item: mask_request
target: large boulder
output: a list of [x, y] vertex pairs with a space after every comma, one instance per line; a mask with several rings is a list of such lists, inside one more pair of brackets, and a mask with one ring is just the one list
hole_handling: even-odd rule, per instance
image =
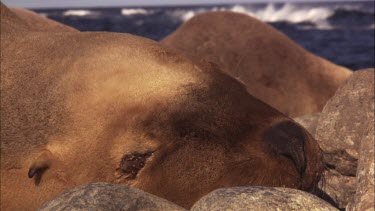
[[184, 209], [166, 200], [140, 190], [128, 186], [106, 183], [94, 183], [83, 186], [80, 186], [65, 192], [48, 202], [39, 209], [39, 211], [52, 211], [69, 210], [73, 211], [84, 210], [92, 210], [115, 211], [119, 210], [126, 211], [139, 211], [144, 210], [161, 211], [168, 210], [183, 211]]
[[191, 211], [223, 210], [234, 210], [238, 211], [257, 210], [289, 210], [308, 211], [312, 210], [319, 211], [333, 211], [337, 210], [325, 201], [309, 193], [293, 189], [285, 188], [259, 187], [253, 186], [255, 187], [238, 187], [215, 190], [200, 200], [192, 207]]
[[299, 46], [285, 35], [269, 25], [247, 15], [230, 12], [208, 12], [194, 17], [182, 25], [174, 32], [161, 41], [165, 45], [175, 49], [197, 60], [204, 59], [218, 64], [225, 72], [243, 82], [251, 94], [262, 100], [290, 117], [296, 117], [320, 112], [329, 98], [333, 96], [338, 87], [351, 75], [351, 71], [312, 54]]
[[324, 153], [324, 160], [328, 169], [321, 185], [323, 190], [335, 201], [340, 208], [344, 208], [354, 195], [355, 191], [355, 178], [357, 169], [359, 154], [359, 147], [366, 136], [369, 125], [374, 125], [374, 69], [368, 69], [355, 72], [342, 87], [340, 87], [333, 97], [329, 100], [321, 113], [316, 131], [316, 137]]
[[337, 208], [344, 209], [350, 200], [352, 200], [355, 193], [356, 181], [356, 176], [347, 176], [343, 175], [335, 170], [327, 168], [324, 174], [322, 179], [319, 183], [319, 187], [321, 191], [320, 196], [325, 200], [329, 202]]
[[356, 192], [352, 200], [347, 207], [347, 211], [369, 211], [374, 210], [375, 206], [374, 201], [374, 146], [374, 124], [370, 124], [367, 134], [361, 142], [361, 146], [359, 152], [359, 158], [356, 179], [357, 184], [356, 187]]

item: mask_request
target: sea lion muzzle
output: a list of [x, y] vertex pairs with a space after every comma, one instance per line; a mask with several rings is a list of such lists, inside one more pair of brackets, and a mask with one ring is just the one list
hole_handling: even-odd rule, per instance
[[295, 165], [302, 177], [305, 171], [306, 167], [306, 161], [304, 147], [306, 140], [304, 133], [302, 128], [295, 123], [291, 121], [283, 121], [273, 126], [265, 132], [263, 138], [269, 145], [273, 152], [279, 155], [284, 156], [291, 160]]

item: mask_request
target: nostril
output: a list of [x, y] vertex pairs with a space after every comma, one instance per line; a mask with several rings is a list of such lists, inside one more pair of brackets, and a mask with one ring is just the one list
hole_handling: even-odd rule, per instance
[[28, 172], [28, 177], [31, 178], [35, 178], [35, 184], [37, 185], [40, 183], [41, 177], [46, 170], [49, 169], [50, 165], [51, 165], [52, 155], [48, 150], [45, 150], [42, 154], [35, 159], [31, 165]]
[[38, 169], [36, 168], [30, 168], [28, 172], [28, 176], [29, 178], [33, 178], [33, 177], [36, 173]]
[[31, 167], [28, 172], [28, 176], [29, 178], [33, 178], [36, 175], [40, 175], [44, 173], [49, 167], [47, 166], [43, 167]]

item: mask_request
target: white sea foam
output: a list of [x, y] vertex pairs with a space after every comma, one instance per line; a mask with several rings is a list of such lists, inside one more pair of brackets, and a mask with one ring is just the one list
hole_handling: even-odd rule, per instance
[[338, 5], [335, 5], [334, 9], [337, 10], [339, 9], [349, 11], [362, 11], [363, 7], [362, 9], [361, 5], [345, 4], [341, 5], [342, 4]]
[[[246, 10], [248, 14], [256, 17], [264, 21], [269, 22], [277, 22], [284, 21], [293, 23], [308, 22], [312, 22], [314, 23], [323, 20], [325, 20], [335, 12], [327, 8], [318, 7], [310, 8], [299, 8], [292, 4], [286, 3], [282, 7], [278, 9], [272, 4], [268, 4], [266, 8], [256, 11]], [[235, 7], [232, 8], [232, 11], [236, 11], [240, 9]], [[241, 7], [240, 5], [236, 7]]]
[[37, 14], [43, 17], [48, 18], [48, 14], [46, 13], [39, 13]]
[[[323, 7], [305, 7], [297, 6], [293, 4], [287, 3], [280, 7], [276, 7], [274, 4], [270, 3], [266, 7], [262, 8], [257, 8], [247, 7], [240, 5], [236, 5], [232, 7], [228, 8], [222, 7], [215, 7], [209, 11], [230, 11], [244, 14], [255, 17], [263, 21], [268, 22], [284, 22], [297, 23], [310, 22], [315, 24], [315, 28], [322, 29], [332, 29], [332, 26], [328, 23], [327, 19], [334, 14], [334, 10], [329, 8]], [[196, 15], [208, 11], [206, 10], [185, 10], [185, 13], [178, 14], [182, 21], [186, 21], [190, 19]]]
[[86, 16], [91, 14], [92, 12], [88, 10], [68, 10], [64, 12], [63, 15], [66, 16]]
[[138, 15], [145, 15], [149, 14], [149, 11], [148, 11], [144, 9], [122, 9], [121, 12], [121, 14], [125, 16]]
[[206, 10], [201, 8], [200, 9], [192, 10], [179, 9], [171, 11], [170, 11], [168, 15], [181, 20], [184, 22], [188, 21], [190, 19], [196, 15], [204, 12], [208, 10]]
[[190, 11], [187, 12], [182, 15], [182, 20], [185, 21], [189, 20], [190, 19], [196, 15], [196, 13], [195, 12], [190, 10]]

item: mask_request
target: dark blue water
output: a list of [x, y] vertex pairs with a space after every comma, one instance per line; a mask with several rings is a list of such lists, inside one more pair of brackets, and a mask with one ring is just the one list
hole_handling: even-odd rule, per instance
[[285, 4], [281, 3], [275, 4], [245, 4], [209, 6], [160, 7], [115, 8], [63, 9], [34, 10], [37, 12], [50, 18], [76, 28], [82, 31], [105, 31], [129, 33], [149, 38], [158, 41], [177, 29], [181, 24], [197, 14], [209, 11], [232, 11], [254, 16], [270, 24], [286, 34], [292, 39], [308, 50], [333, 62], [347, 67], [354, 70], [370, 67], [374, 67], [375, 49], [374, 1], [371, 2], [301, 3]]

